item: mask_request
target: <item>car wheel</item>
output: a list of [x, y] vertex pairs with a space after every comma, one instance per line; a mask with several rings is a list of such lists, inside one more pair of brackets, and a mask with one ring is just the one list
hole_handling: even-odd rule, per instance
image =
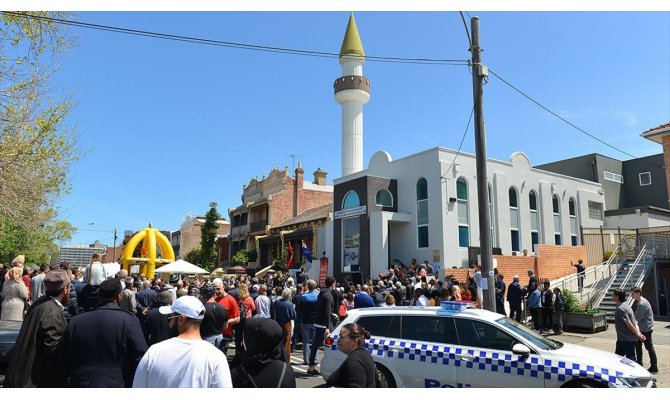
[[583, 379], [576, 379], [578, 380], [573, 380], [569, 382], [568, 382], [564, 385], [561, 387], [568, 388], [604, 388], [605, 386], [601, 383], [596, 381]]
[[377, 376], [378, 388], [396, 388], [396, 384], [392, 374], [386, 367], [378, 363], [375, 363]]

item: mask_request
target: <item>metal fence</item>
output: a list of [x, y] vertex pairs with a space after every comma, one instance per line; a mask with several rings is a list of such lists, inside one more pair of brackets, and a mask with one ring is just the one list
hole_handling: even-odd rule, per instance
[[593, 307], [596, 305], [596, 301], [607, 288], [617, 271], [623, 255], [619, 247], [615, 247], [610, 258], [606, 262], [586, 270], [581, 278], [582, 282], [581, 289], [579, 282], [580, 278], [578, 274], [574, 273], [555, 280], [551, 282], [551, 287], [559, 287], [562, 291], [569, 290], [577, 299], [580, 305], [584, 306]]
[[645, 228], [638, 229], [637, 236], [637, 248], [641, 248], [646, 245], [647, 249], [657, 258], [670, 258], [670, 226], [661, 227]]
[[623, 242], [622, 248], [632, 249], [635, 245], [636, 230], [616, 228], [608, 228], [588, 229], [582, 228], [582, 242], [586, 249], [587, 254], [586, 265], [596, 265], [601, 263], [607, 261], [618, 245]]

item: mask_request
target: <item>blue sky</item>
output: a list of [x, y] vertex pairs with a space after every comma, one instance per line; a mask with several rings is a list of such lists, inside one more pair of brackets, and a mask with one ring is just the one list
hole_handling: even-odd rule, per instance
[[[73, 192], [58, 203], [62, 217], [80, 229], [71, 243], [91, 243], [95, 238], [111, 245], [112, 233], [91, 230], [139, 230], [151, 222], [160, 230], [176, 230], [187, 213], [204, 214], [213, 200], [222, 214], [239, 205], [243, 185], [277, 167], [292, 166], [291, 154], [298, 156], [309, 180], [317, 166], [328, 172], [328, 183], [341, 174], [341, 108], [333, 99], [332, 82], [342, 74], [337, 59], [279, 54], [170, 41], [71, 27], [80, 44], [65, 55], [56, 76], [55, 90], [74, 93], [78, 105], [70, 117], [70, 126], [78, 131], [86, 156], [71, 168]], [[588, 132], [637, 157], [661, 153], [661, 146], [641, 138], [640, 133], [670, 120], [670, 12], [468, 12], [480, 17], [484, 64], [536, 100]], [[364, 165], [377, 150], [387, 150], [395, 159], [437, 146], [457, 149], [472, 109], [472, 83], [468, 67], [368, 62], [363, 67], [372, 85], [370, 102], [364, 107]], [[348, 21], [348, 12], [80, 12], [78, 21], [234, 42], [337, 53]], [[513, 151], [525, 151], [534, 165], [595, 152], [621, 159], [629, 157], [595, 141], [531, 103], [492, 75], [484, 89], [484, 107], [489, 158], [508, 160]], [[458, 12], [356, 12], [355, 17], [367, 56], [469, 60], [467, 37]], [[461, 151], [474, 153], [474, 132], [471, 124]]]

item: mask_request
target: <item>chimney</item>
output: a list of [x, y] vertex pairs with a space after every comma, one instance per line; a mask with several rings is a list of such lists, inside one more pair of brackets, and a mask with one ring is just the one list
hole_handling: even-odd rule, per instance
[[319, 168], [313, 173], [314, 175], [314, 183], [320, 186], [325, 186], [326, 184], [326, 180], [327, 172], [322, 170]]
[[295, 170], [295, 174], [293, 196], [293, 217], [297, 216], [300, 212], [299, 197], [299, 192], [303, 189], [304, 177], [304, 171], [301, 165], [301, 161], [300, 160], [298, 166]]

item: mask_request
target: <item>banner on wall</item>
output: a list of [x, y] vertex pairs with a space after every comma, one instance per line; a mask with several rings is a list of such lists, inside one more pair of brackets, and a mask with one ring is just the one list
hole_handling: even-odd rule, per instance
[[328, 257], [324, 257], [320, 258], [320, 265], [319, 282], [321, 287], [325, 286], [325, 281], [327, 277], [328, 273]]

